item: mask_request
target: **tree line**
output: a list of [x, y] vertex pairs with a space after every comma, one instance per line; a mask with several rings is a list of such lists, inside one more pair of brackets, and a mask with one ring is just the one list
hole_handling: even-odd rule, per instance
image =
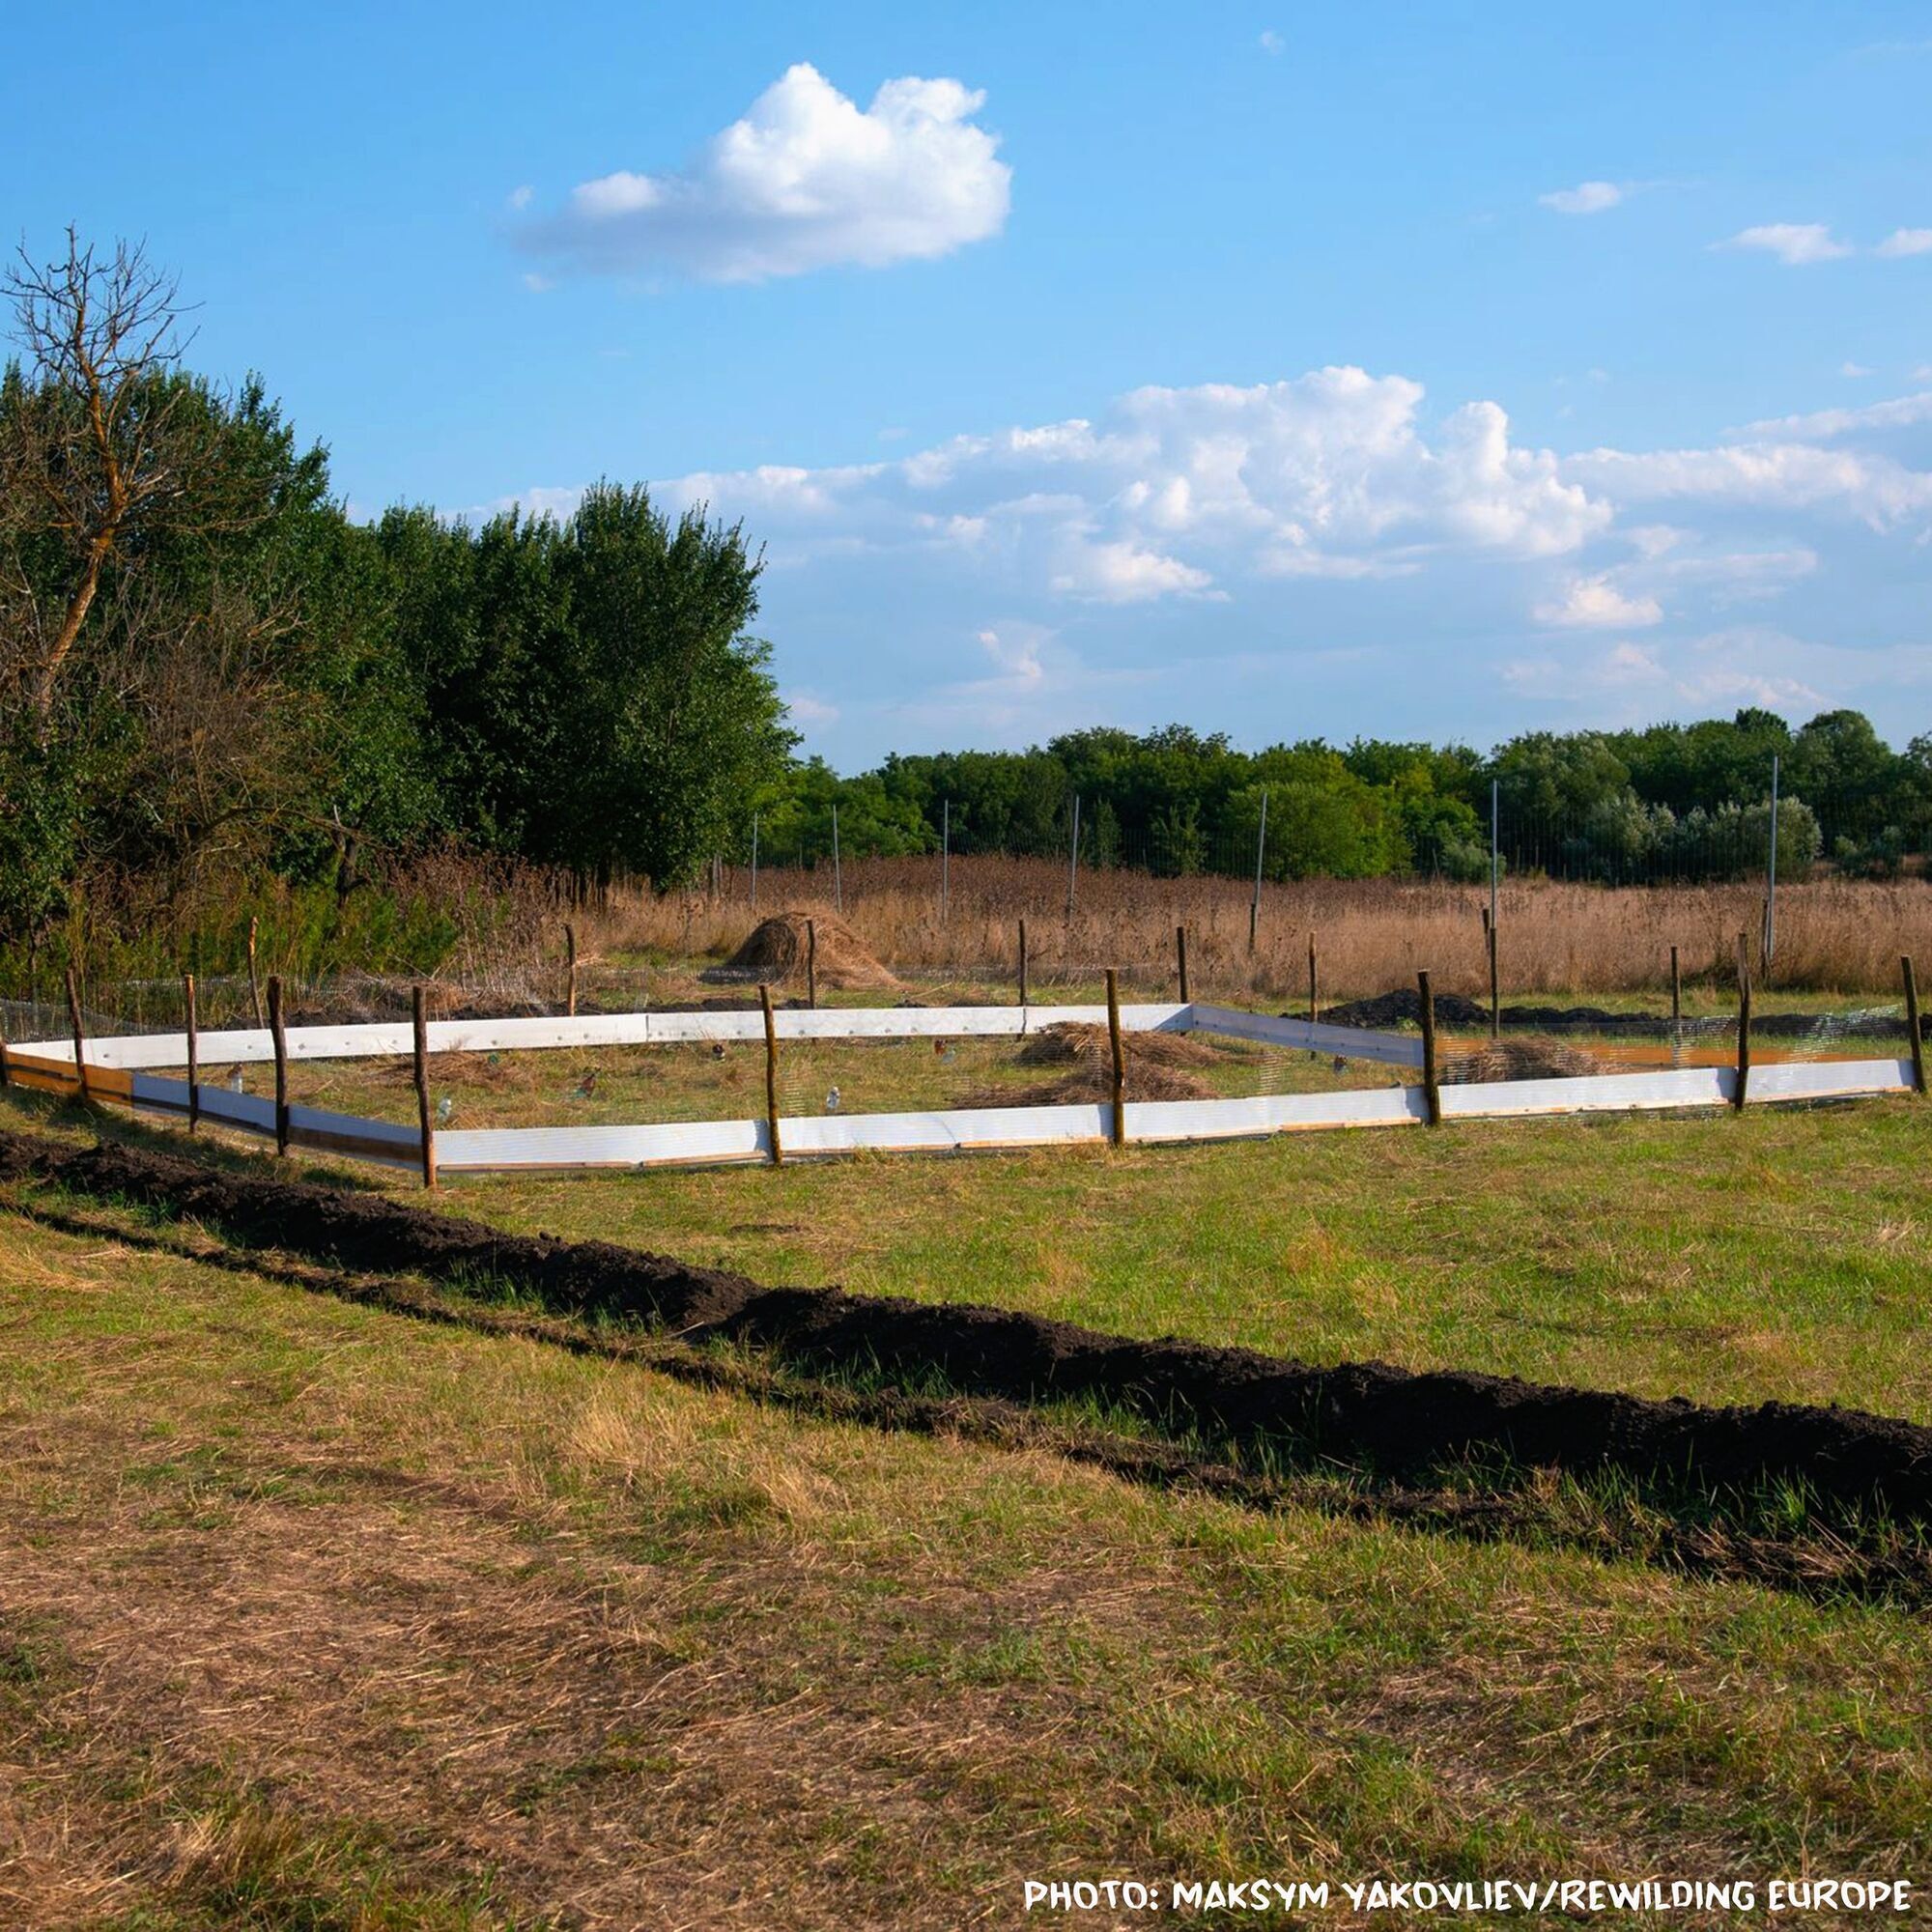
[[1071, 852], [1087, 864], [1353, 877], [1418, 871], [1475, 878], [1487, 871], [1492, 785], [1507, 867], [1605, 880], [1739, 875], [1764, 866], [1777, 759], [1779, 871], [1799, 877], [1822, 857], [1861, 872], [1894, 872], [1932, 842], [1932, 736], [1894, 753], [1859, 712], [1832, 711], [1794, 730], [1770, 711], [1630, 732], [1525, 733], [1496, 748], [1306, 739], [1250, 752], [1189, 728], [1076, 731], [1027, 751], [895, 755], [854, 777], [799, 757], [756, 622], [762, 555], [741, 526], [659, 509], [643, 487], [600, 483], [567, 517], [453, 519], [407, 505], [356, 522], [332, 490], [326, 448], [303, 441], [257, 378], [226, 390], [186, 367], [176, 286], [135, 248], [99, 254], [73, 238], [51, 265], [23, 257], [6, 278], [19, 353], [0, 376], [0, 946], [100, 922], [188, 927], [269, 879], [342, 906], [414, 855], [444, 849], [526, 863], [582, 891], [620, 876], [666, 889], [691, 882], [714, 857], [809, 864], [844, 854]]
[[[1729, 719], [1610, 732], [1524, 733], [1483, 754], [1468, 747], [1357, 739], [1340, 749], [1316, 738], [1250, 752], [1179, 724], [1141, 735], [1105, 727], [1068, 733], [1025, 752], [891, 756], [874, 770], [841, 780], [818, 759], [794, 764], [759, 812], [758, 840], [767, 863], [820, 862], [831, 853], [835, 811], [843, 854], [952, 852], [1071, 856], [1077, 800], [1081, 863], [1140, 866], [1158, 874], [1261, 871], [1269, 878], [1380, 876], [1418, 872], [1473, 880], [1489, 871], [1492, 814], [1501, 863], [1510, 869], [1610, 883], [1759, 875], [1769, 861], [1775, 777], [1779, 876], [1802, 879], [1823, 859], [1858, 875], [1890, 876], [1932, 844], [1932, 734], [1894, 753], [1861, 712], [1834, 709], [1795, 729], [1774, 712], [1748, 707]], [[749, 838], [741, 835], [732, 856], [749, 857]]]

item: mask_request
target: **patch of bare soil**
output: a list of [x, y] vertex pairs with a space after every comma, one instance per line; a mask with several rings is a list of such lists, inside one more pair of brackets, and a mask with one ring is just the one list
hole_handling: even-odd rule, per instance
[[938, 1373], [961, 1392], [1014, 1400], [1099, 1400], [1166, 1429], [1192, 1427], [1239, 1442], [1291, 1437], [1336, 1461], [1386, 1471], [1501, 1457], [1531, 1467], [1584, 1470], [1607, 1467], [1747, 1492], [1794, 1480], [1825, 1501], [1932, 1522], [1932, 1428], [1853, 1409], [1782, 1403], [1724, 1407], [1455, 1371], [1414, 1372], [1374, 1361], [1321, 1367], [1240, 1349], [1108, 1334], [1004, 1308], [967, 1304], [932, 1305], [830, 1288], [764, 1288], [743, 1277], [610, 1244], [522, 1236], [383, 1197], [227, 1172], [111, 1143], [82, 1149], [26, 1134], [0, 1133], [0, 1179], [44, 1179], [81, 1193], [161, 1208], [247, 1240], [354, 1265], [514, 1284], [557, 1313], [593, 1315], [766, 1350], [784, 1360], [920, 1379]]

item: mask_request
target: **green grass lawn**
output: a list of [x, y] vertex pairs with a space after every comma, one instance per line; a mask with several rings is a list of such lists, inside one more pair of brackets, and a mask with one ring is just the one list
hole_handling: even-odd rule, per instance
[[[1055, 1458], [829, 1425], [534, 1343], [425, 1324], [268, 1278], [0, 1214], [0, 1923], [165, 1932], [207, 1926], [388, 1928], [1018, 1923], [1025, 1877], [1240, 1878], [1917, 1874], [1932, 1825], [1932, 1626], [1884, 1604], [1828, 1603], [1510, 1541], [1483, 1544], [1292, 1508], [1268, 1515], [1135, 1488]], [[1291, 1143], [1202, 1157], [935, 1163], [457, 1193], [453, 1206], [693, 1249], [755, 1242], [761, 1272], [817, 1272], [828, 1252], [801, 1231], [838, 1215], [874, 1285], [1046, 1300], [1202, 1330], [1281, 1322], [1338, 1339], [1430, 1333], [1422, 1308], [1453, 1303], [1459, 1350], [1485, 1333], [1563, 1349], [1552, 1321], [1514, 1323], [1563, 1204], [1485, 1209], [1463, 1187], [1475, 1174], [1611, 1192], [1643, 1222], [1730, 1217], [1729, 1261], [1747, 1251], [1737, 1199], [1775, 1206], [1786, 1231], [1723, 1305], [1737, 1323], [1821, 1229], [1847, 1268], [1871, 1187], [1907, 1189], [1924, 1122], [1902, 1109], [1740, 1122], [1728, 1141], [1657, 1129]], [[1634, 1369], [1661, 1320], [1690, 1321], [1724, 1264], [1693, 1256], [1691, 1281], [1653, 1267], [1647, 1260], [1548, 1278], [1608, 1368]], [[1861, 1331], [1831, 1262], [1783, 1293], [1813, 1344]], [[1310, 1270], [1359, 1283], [1372, 1254], [1388, 1294], [1302, 1293]], [[1828, 1140], [1851, 1171], [1799, 1207]], [[1653, 1299], [1641, 1320], [1605, 1285], [1642, 1277]], [[1664, 1185], [1669, 1148], [1695, 1154], [1700, 1179]], [[1199, 1211], [1163, 1212], [1176, 1181], [1204, 1198]], [[1893, 1301], [1893, 1363], [1913, 1353]], [[1416, 1255], [1455, 1250], [1417, 1282]]]
[[446, 1190], [450, 1208], [518, 1231], [612, 1238], [779, 1282], [806, 1282], [924, 1298], [989, 1301], [1141, 1335], [1174, 1332], [1322, 1361], [1379, 1357], [1412, 1367], [1459, 1367], [1715, 1402], [1834, 1401], [1932, 1422], [1932, 1215], [1925, 1203], [1932, 1109], [1903, 1098], [1809, 1111], [1538, 1121], [1302, 1135], [1199, 1148], [856, 1159], [761, 1169], [457, 1179]]

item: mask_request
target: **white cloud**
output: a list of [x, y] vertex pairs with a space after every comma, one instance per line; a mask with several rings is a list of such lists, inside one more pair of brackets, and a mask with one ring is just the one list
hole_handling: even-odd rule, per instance
[[1009, 625], [1004, 632], [990, 627], [981, 629], [976, 637], [1002, 676], [1022, 688], [1037, 687], [1045, 680], [1046, 672], [1040, 657], [1041, 647], [1051, 635], [1033, 625]]
[[1503, 684], [1522, 696], [1593, 704], [1627, 700], [1633, 707], [1626, 715], [1636, 716], [1670, 687], [1670, 675], [1654, 649], [1624, 640], [1592, 657], [1566, 661], [1550, 657], [1510, 660], [1498, 668]]
[[1142, 388], [1122, 397], [1099, 422], [1081, 419], [954, 439], [890, 462], [810, 470], [777, 468], [689, 475], [663, 486], [670, 498], [747, 518], [771, 544], [774, 560], [835, 537], [879, 550], [952, 549], [1057, 597], [1124, 604], [1221, 594], [1224, 575], [1321, 580], [1411, 574], [1435, 554], [1467, 553], [1532, 557], [1565, 554], [1609, 527], [1610, 506], [1560, 472], [1557, 457], [1513, 443], [1505, 412], [1487, 401], [1460, 408], [1425, 436], [1417, 383], [1332, 367], [1275, 384]]
[[1548, 656], [1509, 661], [1497, 668], [1503, 684], [1522, 697], [1582, 704], [1595, 716], [1617, 715], [1634, 722], [1654, 718], [1664, 705], [1703, 713], [1750, 704], [1800, 717], [1837, 705], [1865, 703], [1870, 694], [1895, 688], [1917, 691], [1932, 682], [1932, 646], [1907, 644], [1861, 650], [1808, 639], [1773, 627], [1740, 624], [1679, 641], [1644, 645], [1621, 642], [1596, 656], [1573, 660]]
[[527, 185], [522, 185], [512, 190], [507, 199], [507, 206], [513, 211], [521, 212], [528, 208], [534, 197], [534, 188]]
[[793, 723], [805, 728], [825, 728], [837, 724], [841, 716], [840, 708], [808, 691], [798, 690], [781, 693], [781, 698]]
[[885, 81], [864, 111], [807, 63], [793, 66], [681, 171], [657, 175], [619, 171], [577, 185], [560, 211], [526, 224], [516, 239], [530, 253], [588, 272], [669, 271], [716, 282], [753, 281], [843, 264], [872, 267], [941, 256], [1000, 232], [1009, 209], [1010, 169], [997, 157], [997, 137], [973, 123], [984, 98], [956, 80], [908, 77]]
[[1914, 256], [1932, 252], [1932, 228], [1906, 228], [1900, 227], [1878, 245], [1876, 251], [1881, 256], [1895, 258]]
[[1835, 239], [1824, 223], [1775, 223], [1748, 227], [1726, 241], [1713, 245], [1723, 249], [1757, 250], [1775, 254], [1785, 266], [1805, 266], [1851, 255], [1854, 247]]
[[1784, 510], [1826, 509], [1842, 511], [1877, 530], [1889, 529], [1932, 512], [1932, 472], [1912, 469], [1890, 457], [1846, 449], [1825, 449], [1811, 443], [1765, 441], [1720, 445], [1713, 448], [1633, 453], [1601, 448], [1563, 459], [1561, 472], [1619, 504], [1682, 499], [1717, 505], [1751, 505]]
[[1571, 579], [1561, 598], [1537, 605], [1533, 614], [1539, 624], [1562, 628], [1638, 628], [1661, 623], [1663, 613], [1658, 599], [1648, 595], [1630, 596], [1622, 592], [1606, 574]]
[[1575, 187], [1548, 192], [1538, 196], [1540, 205], [1567, 215], [1579, 215], [1600, 213], [1619, 205], [1630, 191], [1626, 185], [1604, 181], [1591, 180], [1580, 183]]
[[1263, 31], [1259, 37], [1259, 45], [1269, 55], [1279, 55], [1285, 50], [1286, 43], [1281, 34], [1273, 29], [1267, 29]]
[[1871, 367], [1847, 359], [1840, 364], [1840, 375], [1848, 379], [1861, 379], [1871, 377], [1875, 372]]
[[1071, 535], [1066, 546], [1065, 566], [1051, 578], [1049, 587], [1056, 592], [1114, 603], [1140, 602], [1175, 593], [1207, 591], [1213, 582], [1208, 573], [1125, 538], [1093, 544]]
[[[1762, 420], [1747, 425], [1741, 434], [1762, 440], [1825, 440], [1859, 432], [1899, 429], [1932, 421], [1932, 390], [1854, 408], [1843, 408]], [[1932, 381], [1932, 366], [1914, 372], [1917, 380]]]

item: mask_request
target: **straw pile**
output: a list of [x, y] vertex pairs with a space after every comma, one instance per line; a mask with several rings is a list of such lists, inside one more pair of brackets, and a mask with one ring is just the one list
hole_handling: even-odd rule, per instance
[[[807, 914], [786, 910], [760, 922], [721, 969], [722, 975], [774, 984], [805, 980], [807, 969]], [[895, 975], [873, 956], [843, 921], [832, 915], [812, 914], [815, 936], [815, 976], [820, 986], [849, 989], [891, 989], [901, 984]]]

